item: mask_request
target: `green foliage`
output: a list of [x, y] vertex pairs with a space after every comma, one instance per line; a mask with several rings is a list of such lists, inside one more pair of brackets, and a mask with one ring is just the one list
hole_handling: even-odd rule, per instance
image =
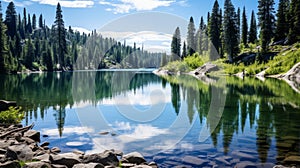
[[174, 62], [170, 62], [165, 66], [162, 68], [165, 69], [171, 72], [189, 72], [191, 70], [188, 66], [186, 62], [182, 61], [172, 61]]
[[248, 38], [248, 42], [251, 43], [255, 43], [257, 40], [257, 27], [255, 15], [254, 11], [252, 10], [250, 25], [249, 35]]
[[228, 60], [231, 62], [233, 61], [233, 57], [237, 56], [239, 49], [238, 44], [239, 46], [239, 28], [237, 22], [238, 22], [237, 15], [235, 11], [235, 9], [231, 1], [232, 0], [226, 0], [224, 4], [224, 25], [223, 23], [224, 31], [224, 39], [225, 49], [228, 56]]
[[9, 124], [16, 124], [21, 122], [24, 117], [24, 113], [25, 112], [21, 111], [21, 108], [13, 107], [9, 107], [9, 109], [5, 111], [0, 112], [0, 123]]
[[258, 16], [260, 31], [260, 39], [261, 43], [262, 53], [266, 53], [268, 49], [268, 45], [270, 44], [271, 40], [274, 36], [275, 23], [275, 19], [274, 12], [275, 14], [274, 7], [274, 0], [259, 0], [258, 3]]
[[188, 65], [189, 69], [192, 69], [193, 70], [203, 65], [204, 63], [203, 59], [201, 57], [198, 53], [195, 53], [191, 56], [189, 56], [184, 59], [184, 62]]
[[195, 39], [195, 26], [193, 17], [190, 17], [190, 20], [188, 26], [187, 42], [187, 49], [188, 55], [193, 55], [191, 54], [195, 53], [196, 48]]
[[181, 38], [180, 31], [179, 27], [177, 27], [173, 35], [171, 45], [171, 61], [173, 61], [178, 60], [181, 56]]
[[[216, 0], [213, 7], [210, 19], [209, 28], [209, 36], [211, 41], [217, 52], [219, 52], [219, 50], [221, 46], [221, 41], [220, 37], [221, 33], [220, 31], [221, 26], [220, 23], [221, 17], [219, 13], [219, 5], [217, 0]], [[211, 60], [213, 60], [212, 57]]]

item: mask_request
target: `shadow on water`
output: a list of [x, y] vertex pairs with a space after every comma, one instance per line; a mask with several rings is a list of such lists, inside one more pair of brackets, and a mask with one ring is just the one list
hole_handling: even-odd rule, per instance
[[[16, 100], [18, 105], [22, 106], [26, 114], [25, 122], [27, 125], [29, 120], [39, 117], [44, 120], [44, 116], [48, 109], [52, 108], [55, 112], [54, 116], [59, 135], [62, 136], [66, 115], [69, 115], [66, 111], [67, 107], [71, 108], [75, 105], [84, 102], [89, 102], [95, 106], [104, 100], [113, 98], [116, 96], [124, 94], [129, 91], [135, 91], [154, 84], [161, 84], [161, 89], [166, 89], [170, 87], [171, 96], [170, 103], [172, 104], [174, 113], [178, 116], [183, 108], [187, 108], [187, 117], [192, 126], [193, 121], [197, 121], [196, 125], [203, 127], [212, 128], [210, 138], [211, 143], [215, 149], [208, 148], [207, 150], [201, 147], [201, 143], [197, 141], [199, 129], [192, 129], [182, 141], [187, 141], [192, 138], [192, 150], [181, 150], [179, 156], [200, 156], [217, 164], [227, 166], [231, 166], [243, 161], [250, 161], [254, 163], [271, 163], [285, 164], [296, 163], [300, 164], [299, 160], [290, 162], [286, 159], [300, 155], [300, 95], [291, 89], [289, 85], [282, 81], [273, 79], [266, 79], [264, 82], [254, 78], [246, 78], [243, 80], [233, 77], [226, 77], [226, 86], [219, 85], [217, 78], [215, 83], [207, 84], [187, 75], [177, 76], [170, 76], [161, 78], [151, 73], [137, 73], [134, 71], [100, 71], [96, 72], [90, 71], [84, 72], [54, 73], [7, 75], [0, 75], [0, 84], [1, 92], [0, 99], [11, 100]], [[207, 118], [211, 103], [212, 97], [212, 90], [216, 90], [219, 97], [226, 96], [225, 104], [221, 119], [218, 123], [213, 123], [212, 120]], [[149, 157], [164, 166], [169, 167], [178, 162], [193, 166], [193, 163], [186, 162], [178, 157], [176, 161], [171, 159], [168, 154], [162, 152], [155, 157]], [[87, 84], [95, 89], [91, 91], [86, 88]], [[75, 84], [73, 79], [77, 79]], [[112, 85], [112, 80], [116, 83]], [[156, 159], [159, 155], [161, 159]], [[186, 106], [182, 105], [185, 101]], [[215, 155], [211, 156], [212, 151]], [[220, 159], [222, 155], [224, 160]]]

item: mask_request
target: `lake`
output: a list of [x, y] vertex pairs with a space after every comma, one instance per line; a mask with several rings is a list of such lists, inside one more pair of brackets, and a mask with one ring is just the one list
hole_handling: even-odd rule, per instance
[[240, 79], [235, 77], [207, 78], [201, 81], [187, 75], [165, 77], [161, 78], [152, 73], [152, 70], [105, 70], [101, 71], [84, 71], [57, 73], [46, 73], [7, 75], [0, 75], [0, 99], [17, 101], [18, 105], [22, 106], [27, 115], [21, 124], [28, 125], [35, 122], [35, 129], [47, 136], [41, 138], [42, 142], [46, 141], [50, 142], [50, 147], [58, 146], [64, 153], [77, 149], [89, 153], [101, 152], [107, 149], [117, 149], [126, 153], [137, 151], [143, 154], [148, 161], [155, 161], [162, 167], [173, 167], [177, 165], [184, 165], [188, 167], [198, 167], [218, 165], [222, 167], [233, 167], [238, 164], [259, 165], [271, 167], [275, 164], [289, 163], [286, 160], [300, 156], [300, 95], [283, 81], [272, 79], [267, 79], [263, 81], [253, 78]]

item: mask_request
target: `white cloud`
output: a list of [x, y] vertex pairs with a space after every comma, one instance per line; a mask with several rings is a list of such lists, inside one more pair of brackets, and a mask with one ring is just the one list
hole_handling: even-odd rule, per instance
[[183, 7], [189, 7], [190, 6], [187, 2], [187, 0], [182, 0], [178, 1], [178, 4]]
[[83, 8], [92, 7], [94, 4], [93, 0], [62, 0], [64, 1], [56, 0], [30, 0], [33, 2], [37, 2], [41, 4], [44, 4], [56, 6], [58, 3], [59, 2], [62, 7], [75, 8]]
[[[73, 134], [82, 135], [86, 133], [90, 133], [95, 131], [94, 130], [93, 128], [85, 127], [64, 127], [63, 129], [63, 133], [64, 135], [69, 134]], [[42, 129], [42, 132], [47, 135], [52, 136], [58, 136], [58, 131], [55, 127], [54, 129]]]
[[72, 27], [72, 29], [74, 29], [76, 31], [80, 32], [82, 34], [83, 33], [87, 34], [91, 33], [91, 31], [87, 29], [80, 27]]
[[18, 2], [20, 1], [6, 0], [2, 0], [5, 2], [12, 2], [13, 1], [15, 6], [19, 7], [23, 7], [31, 5], [33, 3], [30, 1], [24, 1]]
[[118, 0], [118, 3], [109, 2], [105, 0], [100, 0], [98, 4], [110, 6], [110, 8], [105, 9], [108, 11], [113, 11], [114, 14], [123, 13], [128, 13], [132, 10], [139, 11], [150, 11], [159, 7], [167, 7], [171, 5], [171, 4], [175, 2], [175, 0]]

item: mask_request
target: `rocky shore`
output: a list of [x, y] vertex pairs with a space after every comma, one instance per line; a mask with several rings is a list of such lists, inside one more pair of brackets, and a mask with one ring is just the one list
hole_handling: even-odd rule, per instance
[[57, 147], [49, 148], [49, 142], [40, 142], [40, 132], [33, 130], [32, 131], [33, 125], [28, 126], [24, 127], [21, 125], [2, 125], [0, 128], [0, 168], [72, 168], [99, 168], [122, 167], [127, 168], [131, 167], [138, 168], [158, 168], [157, 164], [153, 162], [147, 163], [143, 156], [139, 153], [135, 152], [127, 154], [123, 154], [123, 152], [114, 150], [108, 150], [101, 153], [87, 154], [83, 152], [79, 151], [75, 151], [68, 153], [61, 153], [61, 150]]

